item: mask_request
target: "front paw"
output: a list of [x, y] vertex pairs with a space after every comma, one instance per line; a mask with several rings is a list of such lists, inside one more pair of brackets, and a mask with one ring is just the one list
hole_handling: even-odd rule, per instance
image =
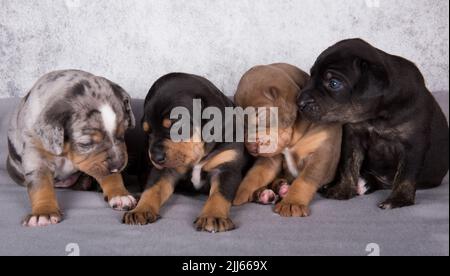
[[310, 216], [310, 211], [309, 207], [301, 204], [290, 203], [283, 200], [275, 206], [275, 210], [274, 211], [283, 217], [306, 217]]
[[347, 185], [339, 184], [338, 184], [334, 186], [326, 186], [321, 189], [320, 192], [325, 198], [339, 200], [348, 200], [353, 198], [357, 196], [357, 191]]
[[119, 211], [128, 211], [132, 210], [136, 207], [137, 203], [137, 201], [133, 196], [129, 195], [125, 196], [120, 196], [112, 197], [109, 201], [108, 199], [108, 203], [112, 209]]
[[155, 223], [156, 221], [160, 219], [160, 216], [154, 212], [150, 210], [145, 210], [141, 211], [133, 210], [135, 211], [128, 212], [124, 215], [123, 220], [123, 224], [134, 225], [146, 225], [151, 223]]
[[229, 231], [233, 230], [236, 228], [234, 224], [231, 219], [227, 218], [207, 217], [199, 217], [194, 223], [197, 231], [202, 231], [212, 233], [217, 233]]
[[379, 203], [379, 208], [385, 210], [390, 210], [398, 208], [406, 207], [411, 206], [415, 204], [414, 200], [400, 199], [391, 198], [387, 200], [380, 204]]
[[60, 212], [55, 210], [56, 211], [41, 213], [31, 214], [24, 218], [23, 222], [22, 220], [22, 225], [25, 227], [43, 227], [60, 223], [62, 220], [62, 216]]
[[233, 202], [233, 205], [238, 206], [243, 205], [245, 204], [253, 201], [253, 192], [247, 189], [240, 189], [237, 193], [237, 194]]

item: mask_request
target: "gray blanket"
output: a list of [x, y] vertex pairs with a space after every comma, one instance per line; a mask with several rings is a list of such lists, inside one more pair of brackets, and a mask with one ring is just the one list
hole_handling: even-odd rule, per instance
[[[272, 207], [253, 204], [233, 208], [232, 217], [239, 229], [223, 234], [197, 233], [193, 227], [193, 222], [205, 202], [205, 196], [191, 197], [176, 194], [162, 210], [162, 219], [155, 224], [141, 227], [124, 226], [120, 222], [123, 214], [109, 209], [100, 194], [86, 192], [58, 191], [59, 202], [65, 213], [65, 219], [61, 224], [45, 228], [31, 229], [20, 227], [20, 221], [30, 210], [26, 190], [14, 184], [5, 171], [5, 163], [7, 152], [6, 134], [9, 114], [18, 103], [18, 99], [0, 99], [0, 255], [68, 255], [72, 248], [79, 248], [80, 255], [222, 255], [235, 256], [258, 255], [368, 255], [372, 247], [382, 255], [449, 255], [449, 192], [448, 177], [442, 186], [436, 189], [418, 192], [417, 206], [390, 211], [383, 211], [377, 208], [377, 204], [388, 196], [389, 191], [382, 191], [345, 202], [327, 200], [317, 196], [312, 208], [313, 214], [308, 218], [282, 218], [272, 212]], [[448, 115], [448, 93], [443, 92], [435, 94]]]

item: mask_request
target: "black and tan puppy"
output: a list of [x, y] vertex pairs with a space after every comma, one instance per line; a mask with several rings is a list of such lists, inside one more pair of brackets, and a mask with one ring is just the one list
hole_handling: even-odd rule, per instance
[[[279, 128], [269, 134], [265, 130], [257, 135], [256, 142], [246, 141], [247, 148], [252, 155], [258, 158], [254, 166], [243, 180], [236, 197], [234, 204], [239, 205], [255, 200], [255, 194], [259, 201], [268, 201], [259, 197], [260, 188], [267, 187], [278, 177], [287, 175], [294, 180], [289, 190], [282, 200], [275, 206], [275, 212], [286, 217], [304, 217], [310, 215], [310, 205], [318, 189], [334, 180], [339, 159], [341, 147], [342, 125], [332, 123], [321, 124], [313, 123], [301, 116], [298, 111], [296, 100], [309, 77], [305, 72], [291, 65], [285, 64], [272, 64], [274, 65], [254, 67], [244, 75], [239, 85], [235, 98], [236, 104], [244, 108], [251, 107], [263, 108], [278, 107], [279, 116], [278, 125], [270, 125], [269, 128]], [[271, 152], [262, 152], [262, 147], [270, 144], [275, 144]], [[277, 191], [280, 195], [286, 192]]]
[[[132, 225], [143, 225], [154, 222], [159, 218], [161, 206], [171, 197], [176, 185], [187, 180], [191, 182], [197, 190], [206, 188], [210, 193], [209, 198], [195, 224], [196, 230], [211, 232], [222, 232], [231, 230], [235, 228], [230, 216], [231, 204], [242, 178], [242, 172], [245, 160], [243, 143], [224, 142], [222, 135], [218, 141], [205, 141], [202, 134], [203, 128], [210, 120], [202, 120], [199, 125], [195, 126], [193, 113], [197, 112], [201, 114], [206, 108], [217, 108], [223, 115], [226, 107], [233, 107], [233, 103], [217, 88], [209, 81], [201, 77], [193, 75], [180, 73], [174, 73], [165, 76], [158, 80], [150, 90], [145, 102], [144, 118], [142, 124], [148, 136], [148, 153], [150, 161], [155, 167], [148, 178], [147, 187], [135, 209], [124, 216], [123, 222]], [[171, 130], [182, 122], [182, 118], [175, 120], [171, 119], [172, 110], [184, 108], [190, 118], [184, 126], [189, 126], [188, 140], [179, 141], [172, 139]], [[195, 110], [194, 100], [201, 100], [201, 110]], [[220, 130], [224, 129], [224, 124], [220, 121]]]
[[381, 209], [389, 209], [407, 206], [415, 204], [416, 188], [431, 188], [440, 185], [448, 171], [449, 161], [449, 133], [448, 124], [442, 111], [425, 84], [422, 74], [414, 64], [406, 59], [388, 54], [359, 39], [353, 39], [339, 42], [321, 54], [312, 69], [312, 78], [297, 102], [302, 114], [313, 121], [324, 123], [336, 122], [345, 124], [343, 151], [337, 183], [324, 190], [325, 196], [335, 199], [348, 199], [360, 194], [380, 189], [392, 189], [392, 193], [388, 199], [379, 205]]
[[9, 174], [17, 183], [27, 187], [33, 211], [22, 223], [26, 226], [45, 226], [58, 223], [62, 220], [62, 214], [56, 198], [55, 187], [69, 188], [84, 180], [86, 175], [94, 178], [99, 182], [105, 197], [112, 208], [119, 210], [128, 210], [134, 208], [136, 201], [126, 190], [120, 173], [127, 164], [127, 151], [124, 138], [126, 130], [134, 127], [135, 121], [130, 104], [130, 97], [121, 87], [102, 77], [95, 76], [86, 72], [74, 70], [55, 71], [44, 76], [37, 82], [12, 116], [8, 134], [9, 154], [7, 164]]

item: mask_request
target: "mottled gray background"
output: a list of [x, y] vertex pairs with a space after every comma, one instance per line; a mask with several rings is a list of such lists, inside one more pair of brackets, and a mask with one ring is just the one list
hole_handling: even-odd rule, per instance
[[52, 70], [72, 68], [81, 69], [109, 78], [119, 83], [135, 97], [144, 97], [149, 87], [159, 76], [174, 71], [183, 71], [202, 75], [208, 77], [227, 94], [233, 94], [241, 75], [253, 65], [283, 61], [292, 63], [308, 70], [320, 52], [338, 40], [353, 37], [361, 37], [389, 52], [404, 56], [416, 62], [422, 70], [431, 90], [449, 90], [449, 0], [231, 0], [29, 0], [0, 0], [0, 97], [23, 96], [40, 75]]

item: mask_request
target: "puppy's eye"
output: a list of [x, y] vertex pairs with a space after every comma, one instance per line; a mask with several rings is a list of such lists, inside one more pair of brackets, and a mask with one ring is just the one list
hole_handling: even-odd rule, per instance
[[82, 149], [89, 149], [94, 146], [94, 143], [92, 142], [88, 142], [90, 143], [77, 143], [77, 146]]
[[332, 78], [329, 82], [328, 86], [329, 86], [330, 89], [334, 90], [338, 90], [342, 88], [343, 86], [343, 85], [342, 81], [338, 80], [339, 79]]

